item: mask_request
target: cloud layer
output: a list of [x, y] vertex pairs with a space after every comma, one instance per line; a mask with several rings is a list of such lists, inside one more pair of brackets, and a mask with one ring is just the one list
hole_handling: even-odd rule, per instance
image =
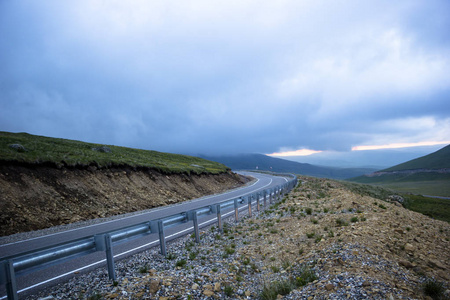
[[216, 154], [252, 152], [269, 153], [306, 148], [317, 150], [350, 150], [353, 146], [447, 140], [450, 136], [450, 17], [449, 1], [305, 1], [289, 0], [264, 3], [260, 1], [192, 1], [184, 2], [160, 1], [19, 1], [0, 2], [0, 130], [38, 134], [171, 152]]

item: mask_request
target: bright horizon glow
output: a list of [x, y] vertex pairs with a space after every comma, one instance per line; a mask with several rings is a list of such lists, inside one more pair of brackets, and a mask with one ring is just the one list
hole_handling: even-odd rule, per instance
[[429, 142], [405, 143], [395, 143], [383, 145], [374, 145], [358, 146], [352, 147], [352, 151], [376, 150], [385, 149], [389, 149], [406, 148], [410, 147], [427, 146], [431, 146], [443, 144], [450, 144], [450, 141], [443, 141], [439, 142], [435, 141], [431, 141]]
[[298, 149], [300, 150], [290, 151], [281, 152], [277, 152], [270, 154], [266, 154], [269, 156], [278, 156], [282, 157], [295, 156], [306, 156], [314, 154], [324, 152], [322, 151], [313, 150], [307, 149]]

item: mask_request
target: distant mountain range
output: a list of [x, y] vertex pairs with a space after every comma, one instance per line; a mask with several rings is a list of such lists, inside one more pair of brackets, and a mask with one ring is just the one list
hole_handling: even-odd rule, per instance
[[373, 183], [378, 184], [392, 182], [416, 182], [421, 181], [450, 180], [450, 145], [448, 145], [443, 148], [430, 154], [396, 165], [392, 167], [368, 174], [349, 179], [351, 181], [363, 183]]
[[229, 167], [234, 170], [256, 170], [265, 171], [284, 172], [319, 177], [337, 179], [345, 179], [358, 176], [376, 171], [376, 169], [366, 168], [342, 168], [319, 166], [291, 161], [259, 154], [241, 154], [239, 155], [217, 156], [210, 156], [200, 155], [200, 157], [206, 159], [221, 163]]

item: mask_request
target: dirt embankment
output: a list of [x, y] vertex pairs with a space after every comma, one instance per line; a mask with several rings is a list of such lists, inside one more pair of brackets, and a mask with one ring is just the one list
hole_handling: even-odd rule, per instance
[[16, 233], [47, 228], [52, 226], [71, 223], [79, 221], [116, 215], [175, 203], [207, 195], [216, 193], [243, 185], [248, 179], [230, 172], [217, 175], [199, 175], [175, 174], [167, 175], [151, 170], [113, 169], [59, 169], [43, 166], [22, 166], [0, 165], [0, 237]]

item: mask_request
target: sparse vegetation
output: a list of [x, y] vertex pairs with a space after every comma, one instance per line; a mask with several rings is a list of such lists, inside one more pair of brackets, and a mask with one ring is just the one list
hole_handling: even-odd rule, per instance
[[174, 260], [176, 257], [176, 255], [174, 253], [170, 252], [168, 254], [167, 252], [166, 259], [170, 260]]
[[193, 252], [189, 253], [189, 259], [191, 260], [195, 260], [197, 256], [198, 253], [196, 252]]
[[272, 300], [277, 299], [278, 294], [283, 296], [287, 295], [293, 290], [301, 287], [317, 279], [315, 273], [308, 268], [302, 266], [300, 273], [297, 277], [291, 277], [288, 279], [271, 282], [270, 284], [265, 283], [259, 297], [264, 300]]
[[233, 247], [227, 246], [226, 246], [224, 250], [224, 253], [228, 255], [231, 255], [235, 253], [235, 249]]
[[226, 285], [224, 288], [224, 292], [226, 296], [231, 297], [234, 293], [233, 287], [229, 285]]
[[88, 297], [87, 296], [87, 300], [98, 300], [102, 299], [102, 295], [97, 292], [94, 292], [93, 294]]
[[429, 279], [424, 282], [423, 287], [423, 291], [425, 295], [430, 297], [433, 299], [444, 299], [443, 297], [445, 289], [445, 288], [442, 282], [439, 282], [433, 279]]
[[386, 206], [382, 205], [384, 204], [380, 204], [377, 206], [383, 209], [387, 209]]
[[277, 266], [271, 266], [271, 269], [273, 273], [278, 273], [280, 270], [281, 269]]
[[180, 259], [182, 260], [178, 260], [175, 265], [177, 267], [184, 267], [187, 263], [188, 262], [184, 259]]
[[347, 226], [348, 224], [347, 222], [340, 218], [336, 219], [336, 225], [339, 226]]
[[139, 273], [144, 274], [144, 273], [148, 273], [148, 266], [146, 265], [139, 268]]

